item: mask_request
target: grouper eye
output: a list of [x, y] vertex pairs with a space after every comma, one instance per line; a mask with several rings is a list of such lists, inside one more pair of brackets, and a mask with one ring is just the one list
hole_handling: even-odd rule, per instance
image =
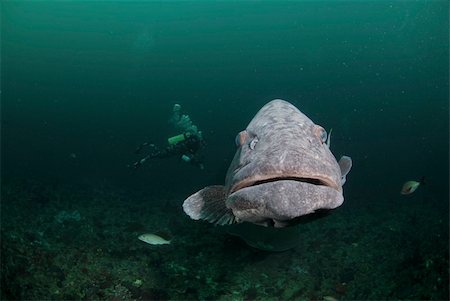
[[258, 142], [260, 140], [256, 137], [254, 137], [250, 143], [249, 146], [251, 150], [253, 150]]
[[247, 139], [248, 135], [247, 131], [246, 130], [242, 130], [244, 131], [239, 132], [236, 137], [235, 139], [235, 143], [237, 147], [239, 147], [243, 145]]
[[316, 134], [323, 144], [324, 143], [327, 141], [327, 133], [324, 128], [323, 128], [319, 126], [317, 126], [315, 130]]
[[323, 143], [325, 143], [327, 138], [327, 134], [325, 130], [323, 130], [321, 134], [321, 139]]

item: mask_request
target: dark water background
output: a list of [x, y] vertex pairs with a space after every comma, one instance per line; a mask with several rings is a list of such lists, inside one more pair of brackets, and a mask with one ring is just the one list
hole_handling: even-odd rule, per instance
[[[295, 104], [313, 120], [328, 129], [333, 128], [332, 149], [336, 156], [347, 154], [353, 157], [355, 166], [348, 189], [380, 198], [387, 193], [396, 193], [403, 180], [425, 175], [436, 194], [443, 198], [448, 196], [448, 4], [444, 1], [398, 2], [354, 2], [218, 3], [190, 2], [184, 3], [18, 2], [2, 3], [2, 177], [31, 177], [60, 181], [99, 180], [114, 181], [117, 185], [140, 184], [150, 189], [156, 179], [162, 189], [179, 188], [183, 191], [221, 181], [234, 151], [234, 138], [262, 105], [274, 98], [282, 98]], [[167, 123], [173, 103], [180, 103], [203, 132], [208, 143], [206, 171], [199, 171], [176, 160], [158, 162], [138, 173], [130, 173], [124, 166], [135, 159], [132, 153], [136, 145], [148, 139], [162, 145], [174, 131]], [[71, 160], [69, 153], [77, 154], [76, 160]]]
[[[266, 102], [278, 98], [290, 101], [314, 121], [327, 129], [333, 128], [331, 148], [336, 157], [346, 154], [352, 157], [354, 165], [345, 188], [346, 206], [361, 202], [388, 202], [399, 197], [399, 191], [404, 181], [426, 176], [427, 186], [420, 192], [438, 207], [448, 210], [449, 176], [449, 18], [447, 1], [339, 1], [271, 2], [88, 2], [3, 1], [1, 5], [1, 165], [2, 179], [33, 179], [50, 183], [105, 183], [127, 190], [142, 190], [165, 199], [169, 195], [182, 199], [203, 186], [223, 183], [226, 170], [235, 150], [234, 137]], [[180, 103], [184, 110], [201, 129], [207, 142], [205, 170], [200, 170], [175, 158], [154, 161], [136, 172], [125, 167], [135, 160], [134, 147], [145, 140], [164, 145], [167, 138], [177, 133], [167, 122], [174, 103]], [[403, 202], [420, 198], [418, 193]]]

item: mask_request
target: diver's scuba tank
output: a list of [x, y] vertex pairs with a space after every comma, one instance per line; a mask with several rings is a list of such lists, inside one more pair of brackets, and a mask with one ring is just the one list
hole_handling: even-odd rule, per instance
[[181, 134], [168, 138], [168, 141], [169, 145], [174, 145], [185, 140], [189, 138], [193, 135], [196, 135], [190, 132], [186, 132]]
[[185, 133], [184, 133], [168, 138], [168, 141], [169, 145], [174, 145], [180, 142], [185, 140], [187, 137]]

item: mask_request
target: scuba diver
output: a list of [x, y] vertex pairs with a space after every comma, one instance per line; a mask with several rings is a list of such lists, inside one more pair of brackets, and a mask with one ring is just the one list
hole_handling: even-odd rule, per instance
[[171, 123], [175, 126], [175, 128], [182, 131], [182, 134], [174, 136], [168, 139], [168, 146], [163, 149], [158, 148], [155, 144], [145, 142], [138, 146], [135, 151], [136, 154], [140, 154], [145, 147], [150, 147], [150, 151], [146, 156], [129, 166], [133, 168], [140, 168], [147, 160], [155, 158], [165, 158], [177, 156], [180, 156], [182, 160], [203, 169], [203, 153], [202, 153], [205, 143], [202, 136], [202, 132], [193, 124], [188, 115], [181, 115], [181, 107], [179, 104], [175, 104], [173, 108], [173, 114], [169, 121]]

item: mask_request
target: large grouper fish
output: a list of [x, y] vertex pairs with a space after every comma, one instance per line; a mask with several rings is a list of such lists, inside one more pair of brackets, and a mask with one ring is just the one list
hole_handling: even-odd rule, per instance
[[294, 221], [300, 217], [313, 213], [322, 209], [327, 210], [340, 206], [344, 201], [342, 185], [352, 165], [351, 157], [343, 156], [338, 163], [329, 148], [330, 141], [324, 128], [316, 124], [293, 105], [283, 100], [275, 99], [263, 106], [245, 129], [236, 136], [237, 151], [226, 175], [225, 186], [208, 186], [187, 198], [183, 204], [184, 212], [194, 220], [205, 220], [218, 225], [225, 225], [246, 222], [271, 227], [279, 228], [295, 225]]

